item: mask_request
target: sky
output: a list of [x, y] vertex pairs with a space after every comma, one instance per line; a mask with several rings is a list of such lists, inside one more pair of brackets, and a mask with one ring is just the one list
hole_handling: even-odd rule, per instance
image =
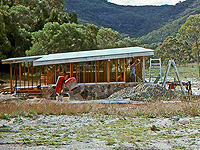
[[108, 2], [114, 3], [120, 5], [131, 5], [135, 6], [146, 5], [163, 5], [167, 4], [170, 5], [174, 5], [180, 1], [186, 1], [184, 0], [108, 0]]

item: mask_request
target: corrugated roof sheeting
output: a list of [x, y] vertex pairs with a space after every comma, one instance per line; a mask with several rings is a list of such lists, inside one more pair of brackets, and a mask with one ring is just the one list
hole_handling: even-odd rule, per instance
[[33, 65], [36, 66], [48, 65], [53, 64], [58, 64], [74, 62], [80, 62], [89, 61], [102, 60], [113, 59], [124, 58], [140, 56], [145, 56], [154, 55], [154, 50], [138, 47], [128, 47], [126, 48], [119, 48], [109, 49], [97, 50], [83, 51], [73, 52], [61, 53], [45, 55], [35, 56], [20, 57], [14, 58], [10, 58], [2, 61], [2, 63], [6, 64], [7, 63], [17, 63], [22, 62], [33, 61]]
[[126, 48], [120, 48], [110, 49], [98, 50], [86, 51], [72, 52], [64, 53], [52, 54], [46, 55], [39, 59], [33, 62], [34, 67], [35, 66], [46, 65], [57, 64], [68, 63], [73, 62], [71, 63], [77, 62], [94, 61], [99, 60], [116, 59], [121, 58], [125, 58], [139, 56], [145, 56], [154, 55], [154, 50], [138, 47], [130, 47]]
[[45, 55], [41, 55], [39, 56], [31, 56], [21, 57], [11, 58], [3, 60], [2, 59], [2, 64], [16, 63], [27, 62], [31, 62], [42, 57], [43, 56]]

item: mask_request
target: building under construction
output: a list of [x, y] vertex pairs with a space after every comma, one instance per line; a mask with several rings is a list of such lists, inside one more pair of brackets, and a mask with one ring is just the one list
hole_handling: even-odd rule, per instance
[[129, 47], [127, 48], [120, 48], [97, 50], [93, 50], [73, 52], [62, 53], [50, 54], [46, 55], [32, 56], [12, 58], [2, 60], [2, 64], [10, 64], [10, 91], [12, 92], [15, 90], [34, 90], [37, 86], [44, 87], [51, 84], [55, 84], [57, 80], [58, 76], [63, 76], [67, 74], [71, 77], [75, 77], [77, 82], [85, 84], [90, 83], [115, 83], [117, 82], [117, 77], [123, 72], [124, 83], [129, 82], [130, 70], [129, 61], [140, 60], [140, 64], [136, 66], [135, 70], [137, 78], [137, 81], [145, 81], [145, 56], [154, 55], [154, 50], [138, 47]]

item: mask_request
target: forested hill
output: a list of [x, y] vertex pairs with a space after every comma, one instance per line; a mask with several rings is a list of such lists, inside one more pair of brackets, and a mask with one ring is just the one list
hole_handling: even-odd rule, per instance
[[129, 34], [129, 36], [137, 38], [140, 37], [141, 42], [150, 44], [153, 43], [157, 43], [163, 41], [167, 36], [176, 34], [181, 25], [184, 23], [189, 15], [200, 13], [200, 0], [185, 0], [187, 1], [177, 3], [175, 6], [170, 5], [156, 6], [123, 6], [117, 5], [110, 3], [105, 0], [65, 0], [65, 7], [69, 13], [70, 12], [75, 11], [77, 14], [79, 19], [78, 21], [82, 24], [87, 23], [91, 23], [99, 26], [100, 27], [104, 27], [111, 28], [121, 33]]

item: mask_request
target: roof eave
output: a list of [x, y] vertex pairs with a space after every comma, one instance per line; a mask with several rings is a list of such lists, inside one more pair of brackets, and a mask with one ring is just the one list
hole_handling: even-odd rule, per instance
[[60, 59], [45, 61], [38, 61], [40, 60], [33, 61], [33, 66], [42, 66], [46, 65], [61, 64], [70, 63], [85, 62], [92, 61], [103, 60], [114, 59], [127, 58], [141, 56], [149, 56], [154, 55], [154, 51], [150, 51], [146, 52], [140, 52], [136, 53], [122, 54], [123, 55], [119, 54], [113, 55], [102, 56], [90, 57], [81, 58], [65, 59]]
[[33, 61], [38, 59], [42, 57], [41, 55], [40, 57], [38, 57], [30, 58], [30, 57], [26, 59], [26, 57], [12, 58], [7, 59], [3, 60], [2, 59], [2, 64], [12, 64], [26, 62], [33, 62]]

